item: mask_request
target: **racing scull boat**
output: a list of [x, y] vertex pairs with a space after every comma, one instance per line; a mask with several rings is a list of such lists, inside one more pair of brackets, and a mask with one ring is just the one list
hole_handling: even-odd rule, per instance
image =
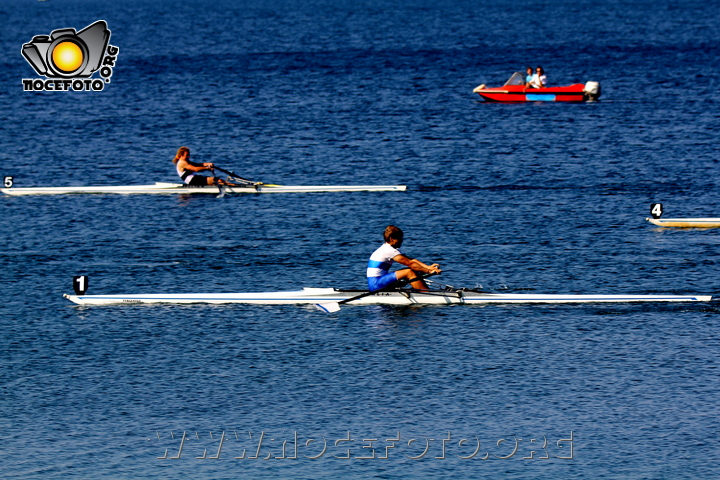
[[[378, 292], [352, 301], [353, 304], [420, 305], [448, 305], [453, 304], [472, 305], [497, 303], [501, 304], [514, 303], [594, 303], [657, 302], [709, 302], [712, 297], [708, 295], [587, 295], [488, 293], [475, 290], [459, 289], [448, 290], [436, 290], [420, 291], [412, 289], [400, 289]], [[288, 304], [320, 304], [343, 301], [367, 292], [367, 290], [346, 290], [331, 288], [306, 288], [298, 291], [251, 293], [166, 294], [98, 295], [63, 295], [70, 301], [80, 305], [187, 304], [197, 303], [208, 304], [218, 304], [235, 303], [273, 305]]]
[[720, 218], [669, 218], [663, 219], [657, 218], [646, 218], [647, 221], [655, 225], [663, 227], [694, 228], [713, 228], [720, 227]]
[[311, 193], [334, 192], [383, 191], [404, 191], [408, 188], [403, 185], [358, 185], [300, 186], [292, 186], [257, 184], [252, 184], [236, 186], [190, 186], [178, 183], [168, 183], [158, 182], [152, 185], [118, 186], [88, 186], [1, 188], [2, 193], [9, 195], [53, 195], [76, 194], [212, 194], [216, 195], [229, 194], [258, 193]]
[[692, 228], [713, 228], [720, 227], [720, 218], [661, 218], [664, 212], [662, 203], [652, 203], [650, 209], [651, 217], [646, 218], [647, 221], [655, 225], [663, 227]]

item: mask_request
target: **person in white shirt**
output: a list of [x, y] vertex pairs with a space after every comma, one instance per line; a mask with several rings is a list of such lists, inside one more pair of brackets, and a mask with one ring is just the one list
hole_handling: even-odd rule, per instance
[[547, 78], [544, 71], [542, 67], [537, 67], [536, 72], [533, 76], [530, 82], [530, 86], [534, 88], [545, 88], [547, 84]]
[[[427, 290], [427, 283], [419, 276], [423, 273], [441, 274], [441, 270], [438, 264], [427, 265], [419, 260], [407, 257], [398, 250], [402, 245], [404, 236], [403, 231], [398, 227], [391, 225], [384, 230], [384, 237], [385, 243], [372, 254], [368, 262], [367, 272], [368, 286], [371, 291], [378, 290], [389, 286], [401, 279], [408, 279], [413, 288]], [[395, 261], [409, 268], [388, 272]]]
[[197, 163], [190, 161], [190, 151], [188, 147], [183, 146], [178, 149], [173, 162], [176, 166], [177, 173], [186, 185], [195, 186], [221, 185], [228, 186], [235, 186], [235, 185], [217, 177], [198, 175], [197, 173], [203, 171], [213, 171], [215, 165], [209, 162]]

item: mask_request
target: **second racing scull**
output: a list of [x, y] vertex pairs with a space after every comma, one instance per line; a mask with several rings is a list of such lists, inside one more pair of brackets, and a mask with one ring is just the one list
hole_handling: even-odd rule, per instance
[[651, 217], [646, 218], [647, 221], [655, 225], [662, 227], [691, 228], [715, 228], [720, 227], [720, 218], [661, 218], [664, 212], [662, 203], [652, 203], [650, 209]]
[[663, 227], [690, 228], [715, 228], [720, 227], [720, 218], [668, 218], [662, 219], [650, 218], [646, 218], [647, 221], [655, 225]]

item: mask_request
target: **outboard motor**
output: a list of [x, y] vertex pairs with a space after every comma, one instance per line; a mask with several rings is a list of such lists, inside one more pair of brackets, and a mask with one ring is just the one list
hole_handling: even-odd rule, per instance
[[583, 91], [587, 99], [592, 100], [598, 100], [601, 94], [601, 88], [599, 82], [590, 81], [585, 84]]

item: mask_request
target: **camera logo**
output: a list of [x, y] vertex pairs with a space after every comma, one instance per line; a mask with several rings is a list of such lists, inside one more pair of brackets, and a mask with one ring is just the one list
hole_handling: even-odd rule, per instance
[[[100, 91], [104, 89], [104, 84], [110, 82], [119, 48], [109, 45], [111, 32], [104, 21], [100, 20], [78, 32], [73, 28], [65, 28], [52, 31], [50, 35], [35, 35], [30, 42], [23, 45], [21, 53], [38, 74], [48, 79], [22, 79], [24, 91]], [[97, 70], [103, 79], [91, 78]]]

